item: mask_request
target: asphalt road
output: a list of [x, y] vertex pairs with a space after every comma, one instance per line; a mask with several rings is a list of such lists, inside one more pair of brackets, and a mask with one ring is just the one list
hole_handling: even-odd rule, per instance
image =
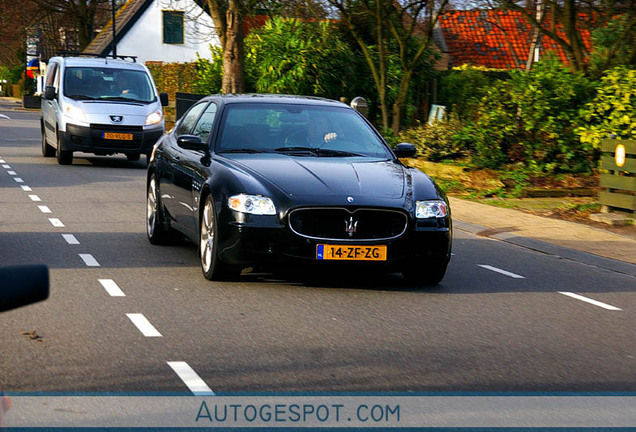
[[[45, 302], [0, 315], [0, 379], [9, 391], [173, 392], [328, 391], [636, 391], [636, 281], [634, 277], [455, 230], [454, 255], [443, 283], [434, 289], [411, 289], [395, 274], [245, 274], [239, 282], [209, 283], [202, 277], [194, 245], [182, 241], [170, 246], [150, 246], [145, 233], [145, 162], [128, 162], [124, 156], [104, 157], [76, 154], [73, 166], [59, 166], [54, 158], [41, 157], [38, 112], [15, 111], [0, 103], [0, 264], [47, 263], [51, 274], [51, 298]], [[561, 293], [577, 293], [581, 300]]]

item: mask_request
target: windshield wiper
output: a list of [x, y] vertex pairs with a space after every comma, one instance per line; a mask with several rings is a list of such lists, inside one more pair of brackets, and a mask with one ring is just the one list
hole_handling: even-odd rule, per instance
[[328, 156], [345, 157], [360, 156], [365, 157], [367, 156], [359, 153], [357, 153], [343, 150], [329, 149], [316, 149], [319, 156]]
[[309, 147], [283, 147], [275, 149], [276, 152], [285, 153], [307, 153], [315, 156], [322, 157], [320, 156], [329, 157], [340, 157], [361, 156], [365, 156], [365, 155], [358, 153], [341, 150], [333, 149], [328, 149]]
[[118, 96], [106, 96], [101, 98], [101, 100], [116, 101], [128, 102], [139, 103], [149, 103], [152, 101], [146, 101], [137, 99]]
[[276, 147], [275, 152], [282, 153], [309, 153], [309, 154], [317, 156], [318, 154], [318, 149], [311, 147], [297, 146], [293, 146], [291, 147], [283, 147], [277, 148]]
[[73, 94], [72, 95], [68, 95], [69, 98], [76, 100], [96, 100], [96, 98], [87, 95]]
[[260, 149], [250, 148], [236, 148], [238, 149], [234, 149], [220, 150], [219, 153], [265, 153], [265, 151]]

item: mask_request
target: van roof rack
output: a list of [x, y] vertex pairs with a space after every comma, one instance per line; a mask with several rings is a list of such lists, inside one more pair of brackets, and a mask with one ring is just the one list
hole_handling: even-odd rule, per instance
[[107, 59], [110, 58], [115, 59], [126, 60], [130, 59], [131, 61], [136, 63], [137, 56], [117, 55], [110, 55], [112, 54], [105, 55], [101, 54], [80, 52], [68, 51], [60, 51], [57, 55], [61, 57], [90, 57], [103, 58]]

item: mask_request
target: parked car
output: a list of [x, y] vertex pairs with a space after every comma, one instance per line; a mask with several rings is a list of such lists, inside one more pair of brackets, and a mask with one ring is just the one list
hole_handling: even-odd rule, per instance
[[58, 164], [72, 164], [74, 151], [104, 155], [123, 153], [131, 160], [138, 160], [141, 154], [149, 154], [154, 144], [165, 131], [162, 107], [168, 104], [168, 97], [166, 93], [159, 94], [149, 71], [144, 65], [120, 58], [54, 57], [48, 61], [45, 82], [45, 91], [41, 106], [42, 156], [47, 157], [57, 156]]
[[421, 171], [403, 165], [398, 158], [415, 155], [415, 146], [402, 143], [393, 151], [364, 116], [345, 104], [325, 99], [291, 96], [261, 95], [215, 95], [204, 98], [190, 108], [170, 132], [158, 140], [149, 164], [147, 182], [147, 235], [152, 244], [164, 243], [174, 228], [198, 244], [203, 275], [210, 280], [234, 277], [245, 267], [266, 264], [309, 263], [315, 266], [338, 265], [383, 269], [402, 272], [408, 279], [421, 284], [436, 284], [443, 278], [451, 255], [452, 229], [450, 210], [446, 196], [433, 180]]

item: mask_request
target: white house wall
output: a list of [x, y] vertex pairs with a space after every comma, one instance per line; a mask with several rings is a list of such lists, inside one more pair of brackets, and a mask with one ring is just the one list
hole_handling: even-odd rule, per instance
[[[207, 14], [191, 0], [155, 0], [133, 26], [117, 44], [117, 55], [134, 55], [138, 57], [137, 61], [141, 63], [149, 61], [176, 62], [190, 62], [197, 59], [197, 51], [202, 58], [210, 58], [210, 45], [221, 45], [213, 29], [213, 23], [211, 17]], [[162, 14], [163, 10], [183, 11], [185, 16], [185, 26], [184, 44], [163, 44], [163, 18]]]

